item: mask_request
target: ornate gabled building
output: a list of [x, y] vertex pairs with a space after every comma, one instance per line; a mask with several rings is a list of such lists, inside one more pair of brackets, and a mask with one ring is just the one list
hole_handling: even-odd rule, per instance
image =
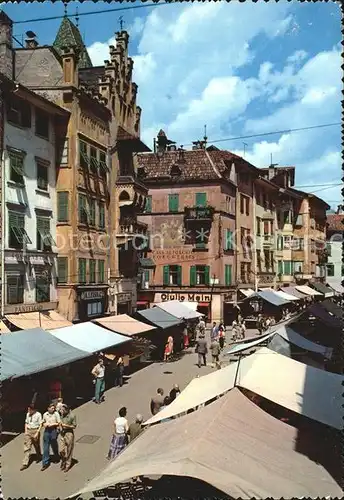
[[136, 233], [145, 231], [145, 225], [137, 224], [136, 214], [145, 206], [147, 192], [144, 186], [137, 180], [134, 153], [149, 150], [140, 140], [140, 118], [141, 110], [136, 104], [137, 86], [132, 80], [133, 61], [128, 55], [129, 34], [124, 31], [116, 34], [116, 47], [109, 46], [110, 60], [103, 66], [93, 67], [78, 28], [65, 16], [52, 46], [40, 46], [36, 38], [28, 39], [26, 49], [16, 49], [16, 63], [15, 72], [19, 81], [38, 93], [68, 109], [71, 114], [65, 142], [60, 148], [57, 180], [58, 202], [58, 234], [61, 246], [59, 254], [59, 309], [69, 320], [82, 321], [101, 316], [108, 312], [131, 312], [132, 304], [136, 307], [137, 267], [143, 239], [139, 237], [141, 245], [134, 244]]

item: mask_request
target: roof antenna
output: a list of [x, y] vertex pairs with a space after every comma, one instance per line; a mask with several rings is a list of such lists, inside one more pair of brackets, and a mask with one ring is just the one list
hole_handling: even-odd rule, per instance
[[248, 144], [244, 142], [243, 143], [244, 147], [243, 156], [245, 159], [246, 147], [247, 145], [248, 147]]
[[64, 1], [64, 17], [66, 18], [68, 17], [67, 10], [68, 2], [66, 1]]
[[271, 167], [273, 164], [273, 160], [272, 153], [270, 153], [270, 163]]
[[75, 15], [76, 27], [79, 27], [79, 17], [78, 6], [76, 6], [76, 13]]
[[208, 136], [207, 138], [207, 126], [205, 123], [204, 128], [204, 138], [203, 136], [204, 142], [204, 147], [206, 148]]
[[120, 31], [124, 31], [123, 30], [124, 23], [123, 16], [120, 16], [118, 22], [119, 20], [120, 30]]

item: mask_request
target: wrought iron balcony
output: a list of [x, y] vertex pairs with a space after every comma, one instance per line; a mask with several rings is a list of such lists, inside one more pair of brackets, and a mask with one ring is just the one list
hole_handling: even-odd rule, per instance
[[214, 217], [214, 208], [210, 206], [204, 207], [198, 207], [194, 206], [196, 207], [185, 207], [184, 214], [184, 219], [187, 221], [199, 221], [206, 222], [204, 221], [212, 222]]
[[124, 217], [126, 218], [120, 219], [118, 234], [122, 236], [129, 235], [135, 236], [147, 233], [148, 225], [142, 222], [138, 221], [134, 218]]

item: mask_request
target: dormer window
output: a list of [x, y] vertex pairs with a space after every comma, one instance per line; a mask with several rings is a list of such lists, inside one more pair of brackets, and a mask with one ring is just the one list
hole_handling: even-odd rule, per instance
[[181, 171], [180, 167], [176, 164], [175, 164], [173, 165], [172, 165], [170, 173], [171, 176], [179, 176], [181, 175]]

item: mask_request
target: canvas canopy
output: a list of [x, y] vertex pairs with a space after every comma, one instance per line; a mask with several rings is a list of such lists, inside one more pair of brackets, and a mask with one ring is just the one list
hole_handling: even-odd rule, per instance
[[334, 294], [331, 288], [328, 287], [321, 283], [313, 283], [312, 286], [315, 290], [321, 293], [327, 298], [333, 297], [334, 295]]
[[340, 328], [343, 326], [343, 322], [337, 317], [332, 314], [330, 314], [323, 306], [322, 308], [322, 304], [312, 304], [308, 309], [309, 312], [324, 323], [325, 324], [333, 328]]
[[262, 290], [258, 292], [256, 292], [249, 298], [258, 297], [275, 306], [280, 307], [278, 306], [283, 306], [289, 304], [290, 301], [286, 300], [278, 295], [272, 290], [271, 290], [265, 289], [267, 290]]
[[181, 321], [168, 313], [164, 310], [158, 307], [153, 307], [153, 308], [137, 311], [137, 315], [148, 321], [153, 324], [162, 329], [166, 329], [175, 326], [180, 325]]
[[205, 376], [194, 378], [190, 383], [172, 403], [155, 415], [146, 421], [144, 425], [149, 425], [173, 416], [182, 414], [190, 409], [198, 406], [226, 392], [234, 387], [234, 383], [237, 370], [237, 363], [234, 363], [220, 370], [215, 371]]
[[9, 314], [5, 317], [14, 325], [18, 328], [25, 330], [25, 329], [40, 328], [44, 330], [50, 330], [58, 328], [62, 328], [68, 326], [72, 326], [72, 323], [67, 320], [62, 316], [54, 310], [43, 312], [37, 312], [14, 314]]
[[344, 380], [342, 376], [306, 365], [269, 349], [262, 347], [253, 354], [229, 365], [229, 366], [205, 376], [194, 379], [169, 406], [144, 423], [151, 424], [167, 418], [171, 418], [212, 399], [225, 392], [233, 389], [234, 385], [250, 390], [275, 403], [314, 420], [339, 429], [342, 429], [342, 407], [341, 384]]
[[249, 297], [255, 293], [253, 289], [249, 288], [247, 289], [241, 289], [239, 290], [241, 293], [247, 297]]
[[256, 337], [252, 340], [249, 342], [241, 343], [237, 345], [232, 346], [226, 353], [226, 355], [231, 355], [240, 353], [266, 342], [272, 337], [275, 335], [276, 331], [272, 331], [274, 332], [268, 333], [268, 334]]
[[297, 301], [300, 299], [297, 297], [280, 290], [277, 290], [273, 292], [275, 293], [282, 298], [289, 301]]
[[199, 318], [204, 315], [189, 308], [181, 302], [177, 300], [172, 300], [164, 302], [158, 303], [157, 302], [156, 306], [164, 310], [175, 317], [179, 319], [183, 319], [190, 320]]
[[9, 333], [10, 331], [4, 323], [4, 322], [0, 320], [0, 332], [1, 334], [5, 333]]
[[276, 331], [277, 335], [281, 337], [289, 343], [301, 348], [301, 349], [319, 354], [329, 359], [331, 358], [333, 349], [316, 343], [311, 341], [298, 333], [289, 326], [282, 326]]
[[340, 280], [331, 279], [331, 280], [328, 278], [327, 284], [336, 292], [340, 294], [344, 294], [344, 288], [342, 285]]
[[294, 296], [297, 298], [302, 299], [306, 299], [307, 297], [307, 295], [299, 291], [294, 287], [292, 287], [288, 286], [290, 287], [285, 287], [280, 291], [285, 291], [290, 295]]
[[107, 329], [113, 332], [121, 334], [130, 336], [144, 333], [155, 330], [155, 327], [148, 325], [137, 320], [125, 314], [120, 314], [122, 315], [110, 316], [94, 320], [94, 322]]
[[39, 328], [27, 330], [23, 330], [6, 334], [1, 337], [1, 380], [5, 380], [11, 378], [16, 378], [40, 372], [70, 363], [88, 356], [88, 353], [77, 349], [65, 343], [49, 333]]
[[233, 498], [256, 499], [275, 498], [339, 497], [343, 492], [328, 472], [319, 464], [294, 449], [297, 438], [297, 430], [272, 417], [246, 398], [239, 390], [235, 389], [210, 405], [198, 411], [167, 423], [151, 427], [143, 433], [119, 455], [96, 477], [74, 496], [105, 489], [118, 483], [125, 482], [136, 476], [158, 476], [165, 475], [193, 477], [204, 481]]
[[311, 296], [319, 296], [323, 295], [322, 293], [318, 292], [310, 287], [309, 287], [305, 285], [301, 285], [299, 286], [295, 286], [296, 289], [306, 295]]
[[331, 300], [327, 299], [322, 302], [321, 303], [321, 307], [323, 308], [331, 314], [342, 320], [344, 319], [344, 312], [342, 308]]
[[93, 353], [98, 352], [104, 349], [122, 344], [131, 340], [127, 337], [110, 331], [91, 322], [87, 322], [74, 325], [69, 327], [53, 330], [50, 332], [54, 337], [77, 349], [79, 349], [88, 353]]
[[237, 379], [237, 385], [247, 389], [279, 405], [317, 421], [338, 429], [343, 428], [342, 389], [343, 376], [306, 365], [263, 347], [250, 356], [240, 360]]

